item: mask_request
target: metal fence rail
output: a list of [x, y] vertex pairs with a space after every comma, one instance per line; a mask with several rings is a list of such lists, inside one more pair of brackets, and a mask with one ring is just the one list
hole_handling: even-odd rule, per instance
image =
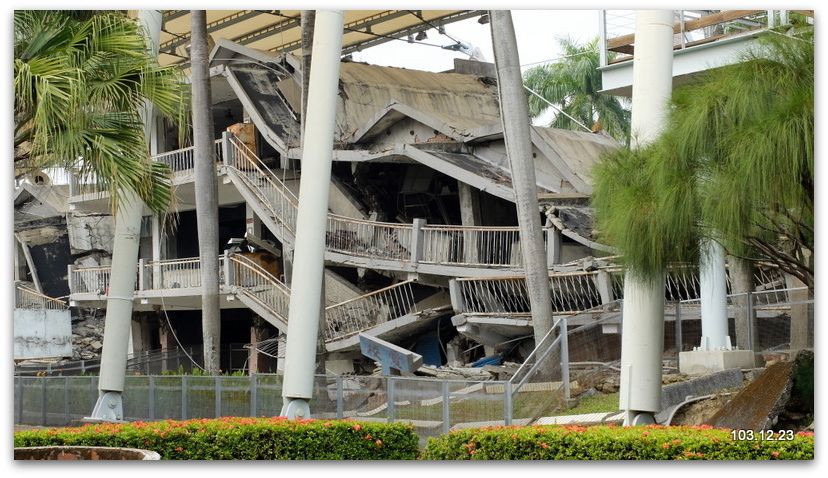
[[[741, 294], [729, 295], [727, 309], [729, 335], [733, 346], [743, 349], [753, 350], [758, 353], [771, 353], [775, 350], [784, 350], [792, 348], [814, 347], [814, 317], [813, 308], [814, 300], [807, 287], [779, 289]], [[677, 347], [679, 351], [689, 351], [700, 346], [702, 337], [701, 324], [701, 300], [682, 301], [676, 305], [676, 330]]]
[[[617, 372], [621, 351], [621, 301], [615, 301], [575, 315], [562, 317], [508, 381], [447, 380], [413, 377], [320, 375], [315, 378], [312, 418], [376, 420], [412, 423], [423, 444], [427, 438], [461, 428], [495, 425], [530, 425], [543, 417], [554, 416], [564, 410], [573, 394], [590, 386], [591, 381], [603, 374]], [[282, 406], [281, 390], [282, 376], [278, 374], [255, 374], [248, 376], [162, 375], [159, 366], [182, 367], [191, 356], [133, 357], [129, 370], [142, 370], [142, 375], [129, 374], [125, 377], [124, 406], [127, 421], [172, 419], [181, 420], [227, 416], [274, 416], [280, 413]], [[14, 382], [14, 419], [17, 424], [61, 427], [88, 416], [97, 398], [97, 376], [46, 376], [17, 373]], [[789, 288], [787, 302], [771, 302], [767, 294], [757, 294], [749, 304], [754, 304], [754, 327], [767, 317], [776, 320], [786, 317], [792, 307], [812, 307], [813, 299], [795, 300], [802, 290]], [[675, 344], [683, 342], [676, 337], [685, 324], [696, 320], [685, 313], [689, 302], [673, 316], [666, 314], [663, 361], [669, 371], [678, 367]], [[772, 350], [788, 346], [786, 334], [768, 334], [760, 345]], [[813, 334], [812, 308], [807, 326]], [[674, 318], [679, 327], [666, 327]], [[780, 330], [763, 324], [761, 329]]]

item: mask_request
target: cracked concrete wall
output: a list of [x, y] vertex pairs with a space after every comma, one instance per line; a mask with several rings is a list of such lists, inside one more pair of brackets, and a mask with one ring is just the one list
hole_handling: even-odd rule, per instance
[[21, 360], [43, 358], [49, 358], [72, 357], [73, 351], [71, 339], [71, 316], [69, 310], [39, 310], [15, 309], [13, 323], [14, 338], [13, 343], [13, 360]]
[[73, 214], [68, 217], [67, 228], [72, 255], [81, 255], [93, 251], [104, 251], [110, 254], [112, 253], [113, 243], [115, 232], [115, 224], [114, 217], [110, 215], [90, 214]]

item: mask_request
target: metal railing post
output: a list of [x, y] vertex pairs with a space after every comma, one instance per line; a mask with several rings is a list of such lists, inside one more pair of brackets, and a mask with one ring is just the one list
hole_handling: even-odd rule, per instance
[[336, 375], [336, 415], [337, 419], [344, 419], [344, 381], [342, 375]]
[[442, 430], [444, 434], [448, 434], [450, 431], [450, 409], [449, 405], [450, 395], [449, 391], [448, 380], [442, 380], [442, 394], [443, 398], [442, 403], [442, 417], [443, 421], [442, 426]]
[[214, 384], [215, 402], [215, 418], [219, 418], [222, 416], [222, 412], [221, 399], [222, 391], [221, 376], [215, 376]]
[[150, 375], [148, 385], [148, 410], [149, 420], [151, 421], [155, 420], [155, 413], [156, 389], [155, 376]]
[[393, 423], [395, 419], [395, 411], [394, 407], [395, 397], [395, 380], [393, 376], [389, 376], [387, 380], [387, 419], [388, 423]]
[[560, 321], [560, 328], [559, 332], [561, 337], [561, 362], [562, 376], [565, 398], [567, 400], [571, 399], [569, 362], [568, 339], [568, 329], [566, 317], [562, 317]]
[[40, 426], [47, 426], [47, 406], [46, 391], [46, 387], [47, 377], [41, 377], [41, 381], [42, 385], [41, 390], [41, 421]]
[[182, 403], [181, 404], [181, 421], [187, 420], [187, 377], [182, 375], [181, 378], [181, 399]]
[[511, 426], [512, 422], [513, 410], [512, 389], [512, 385], [511, 381], [506, 381], [504, 384], [504, 422], [506, 426]]
[[257, 417], [258, 386], [257, 373], [252, 373], [254, 374], [249, 375], [250, 387], [251, 390], [250, 395], [250, 402], [251, 400], [250, 408], [250, 412], [252, 417]]
[[18, 412], [17, 423], [22, 423], [23, 419], [23, 407], [24, 389], [23, 384], [24, 378], [23, 376], [14, 377], [17, 383], [17, 387], [18, 391], [17, 396]]
[[70, 421], [70, 412], [69, 414], [70, 406], [70, 392], [71, 392], [69, 384], [69, 376], [63, 377], [64, 381], [64, 423], [68, 424]]

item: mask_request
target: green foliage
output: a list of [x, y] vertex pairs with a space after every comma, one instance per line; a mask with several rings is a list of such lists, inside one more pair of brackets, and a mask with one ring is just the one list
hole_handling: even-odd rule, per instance
[[545, 99], [548, 103], [533, 95], [528, 96], [530, 115], [535, 119], [550, 109], [549, 102], [558, 110], [566, 114], [557, 113], [549, 127], [562, 129], [583, 130], [572, 118], [588, 127], [593, 127], [597, 122], [610, 135], [623, 144], [628, 144], [630, 132], [630, 112], [617, 97], [600, 93], [602, 86], [602, 74], [598, 69], [600, 65], [598, 37], [584, 45], [575, 44], [570, 38], [559, 38], [558, 42], [562, 52], [562, 59], [557, 62], [534, 67], [526, 71], [523, 76], [525, 85]]
[[109, 191], [114, 210], [123, 191], [133, 191], [153, 210], [164, 210], [172, 199], [169, 170], [164, 164], [151, 162], [141, 113], [148, 101], [163, 115], [185, 119], [186, 86], [176, 69], [160, 66], [150, 51], [138, 22], [117, 11], [80, 13], [76, 11], [16, 10], [14, 16], [14, 126], [15, 166], [17, 175], [48, 167], [77, 168], [81, 177], [93, 180], [101, 191]]
[[136, 422], [123, 424], [106, 423], [69, 428], [15, 432], [14, 447], [53, 446], [103, 446], [137, 448], [155, 451], [165, 460], [409, 460], [418, 457], [418, 438], [410, 425], [398, 423], [387, 424], [344, 420], [289, 420], [283, 417], [257, 418], [226, 417], [217, 419], [202, 419], [183, 421]]
[[770, 261], [813, 286], [813, 270], [809, 255], [814, 246], [814, 48], [812, 38], [767, 35], [761, 47], [749, 52], [739, 63], [707, 71], [697, 79], [674, 90], [663, 134], [655, 142], [632, 151], [623, 149], [608, 154], [592, 172], [595, 184], [592, 199], [601, 240], [623, 251], [629, 270], [647, 277], [656, 277], [669, 262], [696, 262], [705, 258], [699, 252], [699, 238], [718, 240], [730, 255]]
[[619, 411], [619, 392], [614, 393], [604, 394], [601, 393], [581, 398], [576, 407], [558, 412], [557, 415], [573, 415], [597, 413], [609, 413]]
[[814, 434], [801, 432], [781, 441], [755, 440], [735, 440], [730, 430], [701, 427], [668, 427], [653, 425], [640, 427], [559, 425], [522, 427], [517, 426], [459, 430], [429, 440], [424, 450], [418, 451], [418, 439], [411, 426], [399, 423], [390, 424], [344, 420], [289, 420], [283, 417], [265, 418], [226, 417], [218, 419], [200, 419], [184, 421], [135, 422], [124, 424], [107, 423], [78, 427], [23, 431], [14, 433], [14, 447], [57, 446], [103, 446], [145, 449], [155, 451], [166, 460], [519, 460], [814, 460]]
[[640, 427], [551, 425], [526, 427], [492, 427], [454, 431], [447, 435], [430, 439], [420, 458], [426, 460], [717, 460], [814, 460], [814, 434], [796, 434], [791, 441], [736, 441], [728, 430], [705, 427], [668, 427], [653, 425]]

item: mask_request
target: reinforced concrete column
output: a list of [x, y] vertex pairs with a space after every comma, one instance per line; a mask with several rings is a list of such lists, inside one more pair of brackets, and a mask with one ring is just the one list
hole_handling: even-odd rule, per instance
[[[620, 398], [620, 408], [625, 411], [624, 425], [655, 423], [654, 414], [660, 411], [664, 316], [664, 278], [646, 279], [628, 271], [625, 275], [624, 298], [622, 318], [622, 344]], [[674, 12], [670, 10], [636, 10], [635, 45], [633, 64], [632, 106], [631, 126], [633, 142], [632, 147], [639, 148], [649, 144], [661, 134], [672, 90], [672, 57]]]
[[344, 12], [340, 10], [320, 10], [316, 12], [312, 63], [309, 84], [306, 130], [303, 135], [303, 151], [293, 275], [288, 323], [283, 392], [284, 403], [281, 414], [292, 419], [309, 417], [308, 402], [312, 397], [323, 289], [325, 241], [340, 63], [344, 18]]
[[[133, 309], [134, 284], [136, 277], [143, 206], [143, 202], [133, 191], [122, 191], [121, 201], [115, 216], [116, 226], [114, 239], [104, 336], [98, 387], [99, 396], [89, 419], [116, 422], [123, 421], [123, 408], [122, 395], [124, 388], [127, 359], [130, 346], [131, 321]], [[162, 21], [161, 11], [156, 10], [140, 10], [139, 20], [144, 28], [152, 49], [157, 51]], [[145, 132], [148, 138], [153, 138], [154, 111], [151, 105], [147, 105], [143, 115]]]
[[700, 244], [702, 256], [699, 275], [700, 283], [702, 336], [699, 350], [728, 350], [732, 348], [728, 330], [726, 269], [725, 264], [725, 254], [721, 245], [713, 239], [703, 238]]

